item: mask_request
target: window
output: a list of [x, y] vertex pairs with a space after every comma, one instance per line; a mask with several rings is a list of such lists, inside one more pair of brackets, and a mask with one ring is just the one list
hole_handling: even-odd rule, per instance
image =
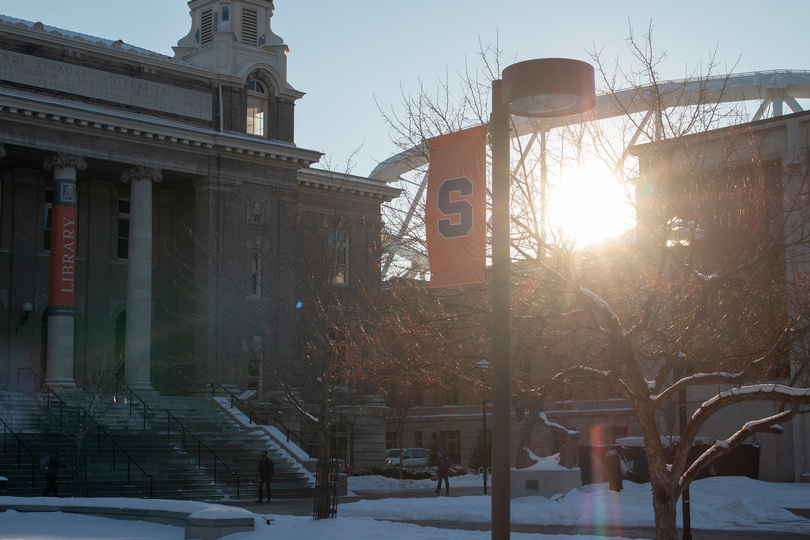
[[257, 297], [261, 297], [261, 252], [258, 250], [252, 250], [250, 254], [250, 275], [249, 292], [250, 296]]
[[460, 462], [460, 442], [461, 440], [460, 431], [439, 431], [439, 439], [440, 447], [451, 460], [454, 464], [458, 465]]
[[348, 282], [349, 248], [349, 235], [347, 230], [330, 229], [328, 233], [328, 245], [332, 271], [331, 278], [332, 283], [344, 284]]
[[346, 424], [333, 424], [330, 429], [332, 444], [332, 458], [341, 459], [347, 464], [352, 464], [352, 455], [351, 432], [350, 427]]
[[44, 229], [43, 232], [43, 249], [47, 251], [50, 249], [52, 222], [53, 196], [53, 188], [46, 188], [45, 195]]
[[422, 432], [420, 431], [414, 431], [413, 434], [414, 447], [423, 447], [423, 439]]
[[242, 43], [246, 45], [258, 46], [258, 16], [256, 10], [243, 9], [242, 16]]
[[459, 405], [459, 392], [457, 388], [453, 388], [445, 390], [444, 395], [443, 405]]
[[334, 328], [330, 328], [328, 336], [329, 340], [331, 355], [331, 361], [335, 364], [333, 365], [341, 366], [345, 365], [347, 356], [347, 343], [345, 335], [341, 330]]
[[201, 21], [201, 28], [200, 43], [205, 44], [211, 42], [213, 39], [213, 13], [210, 9], [202, 12]]
[[398, 440], [396, 432], [386, 432], [386, 448], [388, 449], [395, 448], [399, 448]]
[[260, 82], [254, 80], [247, 83], [247, 103], [246, 126], [246, 133], [254, 135], [265, 136], [268, 105], [268, 94], [265, 88]]
[[119, 199], [118, 204], [117, 255], [118, 259], [128, 259], [129, 236], [130, 214], [130, 201], [127, 199]]

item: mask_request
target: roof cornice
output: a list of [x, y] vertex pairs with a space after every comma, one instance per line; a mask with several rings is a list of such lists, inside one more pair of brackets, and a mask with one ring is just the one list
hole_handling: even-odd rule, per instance
[[58, 124], [63, 126], [96, 131], [107, 136], [111, 134], [137, 139], [140, 143], [165, 145], [169, 143], [183, 147], [187, 150], [196, 148], [207, 150], [217, 149], [238, 158], [248, 158], [269, 159], [300, 168], [308, 167], [320, 159], [321, 153], [291, 145], [239, 134], [223, 133], [164, 121], [148, 117], [133, 116], [63, 101], [56, 101], [0, 90], [0, 117], [13, 116], [15, 120], [36, 124]]

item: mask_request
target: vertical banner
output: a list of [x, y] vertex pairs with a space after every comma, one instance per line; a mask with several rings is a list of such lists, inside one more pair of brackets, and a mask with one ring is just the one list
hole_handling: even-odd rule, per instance
[[60, 176], [61, 169], [57, 169], [54, 174], [53, 197], [51, 224], [49, 303], [49, 315], [73, 315], [74, 308], [76, 284], [76, 203], [77, 194], [75, 178], [70, 175]]
[[486, 202], [485, 127], [481, 126], [427, 140], [429, 156], [428, 186], [426, 204], [426, 237], [431, 276], [430, 287], [440, 287], [484, 282], [486, 258]]

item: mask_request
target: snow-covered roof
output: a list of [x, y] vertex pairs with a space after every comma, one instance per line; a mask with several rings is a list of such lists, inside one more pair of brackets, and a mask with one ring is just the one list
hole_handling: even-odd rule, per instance
[[40, 22], [33, 22], [4, 15], [0, 15], [0, 22], [10, 26], [24, 27], [28, 29], [33, 30], [90, 44], [107, 47], [112, 49], [119, 50], [168, 61], [177, 62], [174, 58], [138, 47], [126, 43], [121, 40], [112, 40], [89, 35], [46, 25]]

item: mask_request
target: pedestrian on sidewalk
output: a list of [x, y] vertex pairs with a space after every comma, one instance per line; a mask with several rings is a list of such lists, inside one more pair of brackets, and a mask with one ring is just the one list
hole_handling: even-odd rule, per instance
[[54, 447], [49, 455], [43, 458], [40, 462], [40, 467], [46, 478], [46, 486], [42, 496], [46, 497], [51, 491], [55, 497], [58, 497], [58, 487], [57, 482], [58, 478], [59, 468], [67, 465], [60, 459], [60, 452], [58, 447]]
[[437, 487], [435, 491], [438, 496], [441, 490], [442, 480], [445, 482], [445, 495], [449, 494], [449, 473], [451, 465], [451, 461], [449, 457], [447, 457], [443, 451], [439, 449], [437, 467], [437, 476], [438, 480]]
[[262, 455], [258, 466], [259, 478], [257, 503], [263, 502], [262, 498], [263, 492], [263, 486], [266, 485], [267, 493], [267, 503], [271, 503], [271, 484], [272, 476], [274, 473], [274, 462], [268, 456], [267, 451], [262, 451]]

